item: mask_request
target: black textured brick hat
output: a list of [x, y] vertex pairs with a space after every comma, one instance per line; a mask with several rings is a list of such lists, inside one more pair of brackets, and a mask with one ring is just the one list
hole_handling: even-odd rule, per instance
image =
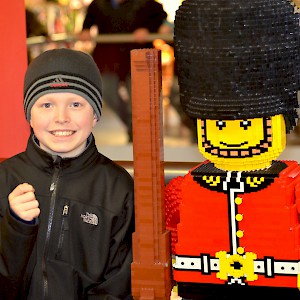
[[30, 120], [30, 112], [33, 105], [40, 97], [48, 93], [63, 92], [70, 92], [81, 96], [89, 102], [93, 108], [99, 121], [102, 108], [102, 87], [101, 76], [98, 68], [92, 57], [88, 54], [83, 52], [64, 48], [46, 51], [33, 60], [28, 67], [25, 75], [24, 86], [24, 108], [27, 120]]
[[191, 118], [214, 119], [239, 119], [272, 116], [278, 114], [283, 114], [286, 120], [287, 132], [294, 126], [297, 115], [296, 110], [298, 106], [297, 95], [299, 88], [300, 61], [299, 56], [300, 47], [299, 16], [294, 11], [294, 6], [288, 0], [239, 0], [222, 0], [218, 1], [204, 0], [185, 0], [176, 12], [174, 40], [176, 61], [178, 74], [182, 107]]

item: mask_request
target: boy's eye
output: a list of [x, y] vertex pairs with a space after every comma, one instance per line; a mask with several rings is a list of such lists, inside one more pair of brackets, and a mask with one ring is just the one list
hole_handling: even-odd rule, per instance
[[41, 105], [45, 108], [50, 108], [51, 107], [51, 103], [44, 103]]
[[220, 121], [216, 121], [216, 126], [220, 129], [218, 130], [222, 130], [225, 126], [226, 128], [226, 122], [219, 120]]
[[80, 107], [81, 105], [81, 103], [77, 102], [73, 102], [71, 105], [74, 107]]
[[244, 130], [247, 130], [249, 126], [250, 128], [251, 124], [251, 121], [247, 120], [244, 120], [240, 122], [240, 127], [244, 128]]

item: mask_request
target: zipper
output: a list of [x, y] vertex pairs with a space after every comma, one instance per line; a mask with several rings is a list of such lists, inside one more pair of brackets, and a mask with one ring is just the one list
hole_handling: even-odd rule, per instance
[[61, 257], [62, 247], [64, 239], [65, 232], [69, 230], [68, 217], [69, 209], [69, 205], [67, 204], [65, 204], [62, 211], [62, 222], [59, 239], [58, 246], [58, 250], [56, 256], [57, 260], [58, 259]]
[[55, 206], [57, 193], [57, 188], [59, 179], [60, 169], [60, 162], [59, 164], [55, 164], [55, 167], [51, 182], [50, 188], [49, 188], [52, 193], [51, 195], [48, 222], [46, 236], [45, 242], [44, 251], [42, 258], [42, 271], [43, 293], [44, 299], [46, 299], [48, 295], [48, 277], [46, 267], [46, 262], [48, 257], [49, 251], [49, 244], [50, 238], [53, 222]]
[[63, 209], [63, 213], [62, 213], [64, 217], [68, 215], [69, 206], [67, 205], [65, 205]]

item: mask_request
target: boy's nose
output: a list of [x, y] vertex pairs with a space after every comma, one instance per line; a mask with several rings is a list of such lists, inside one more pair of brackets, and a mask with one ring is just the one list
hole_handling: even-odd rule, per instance
[[69, 122], [70, 118], [69, 119], [69, 114], [66, 108], [57, 108], [56, 113], [56, 122], [63, 123]]

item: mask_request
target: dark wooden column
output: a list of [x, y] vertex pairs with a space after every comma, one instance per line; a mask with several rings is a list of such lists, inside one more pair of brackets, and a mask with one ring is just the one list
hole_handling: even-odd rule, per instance
[[169, 299], [171, 292], [171, 268], [170, 237], [169, 232], [165, 230], [164, 205], [164, 193], [163, 140], [161, 82], [161, 54], [159, 49], [140, 49], [131, 51], [132, 104], [133, 118], [133, 143], [135, 203], [135, 218], [136, 230], [133, 237], [132, 291], [134, 299]]

